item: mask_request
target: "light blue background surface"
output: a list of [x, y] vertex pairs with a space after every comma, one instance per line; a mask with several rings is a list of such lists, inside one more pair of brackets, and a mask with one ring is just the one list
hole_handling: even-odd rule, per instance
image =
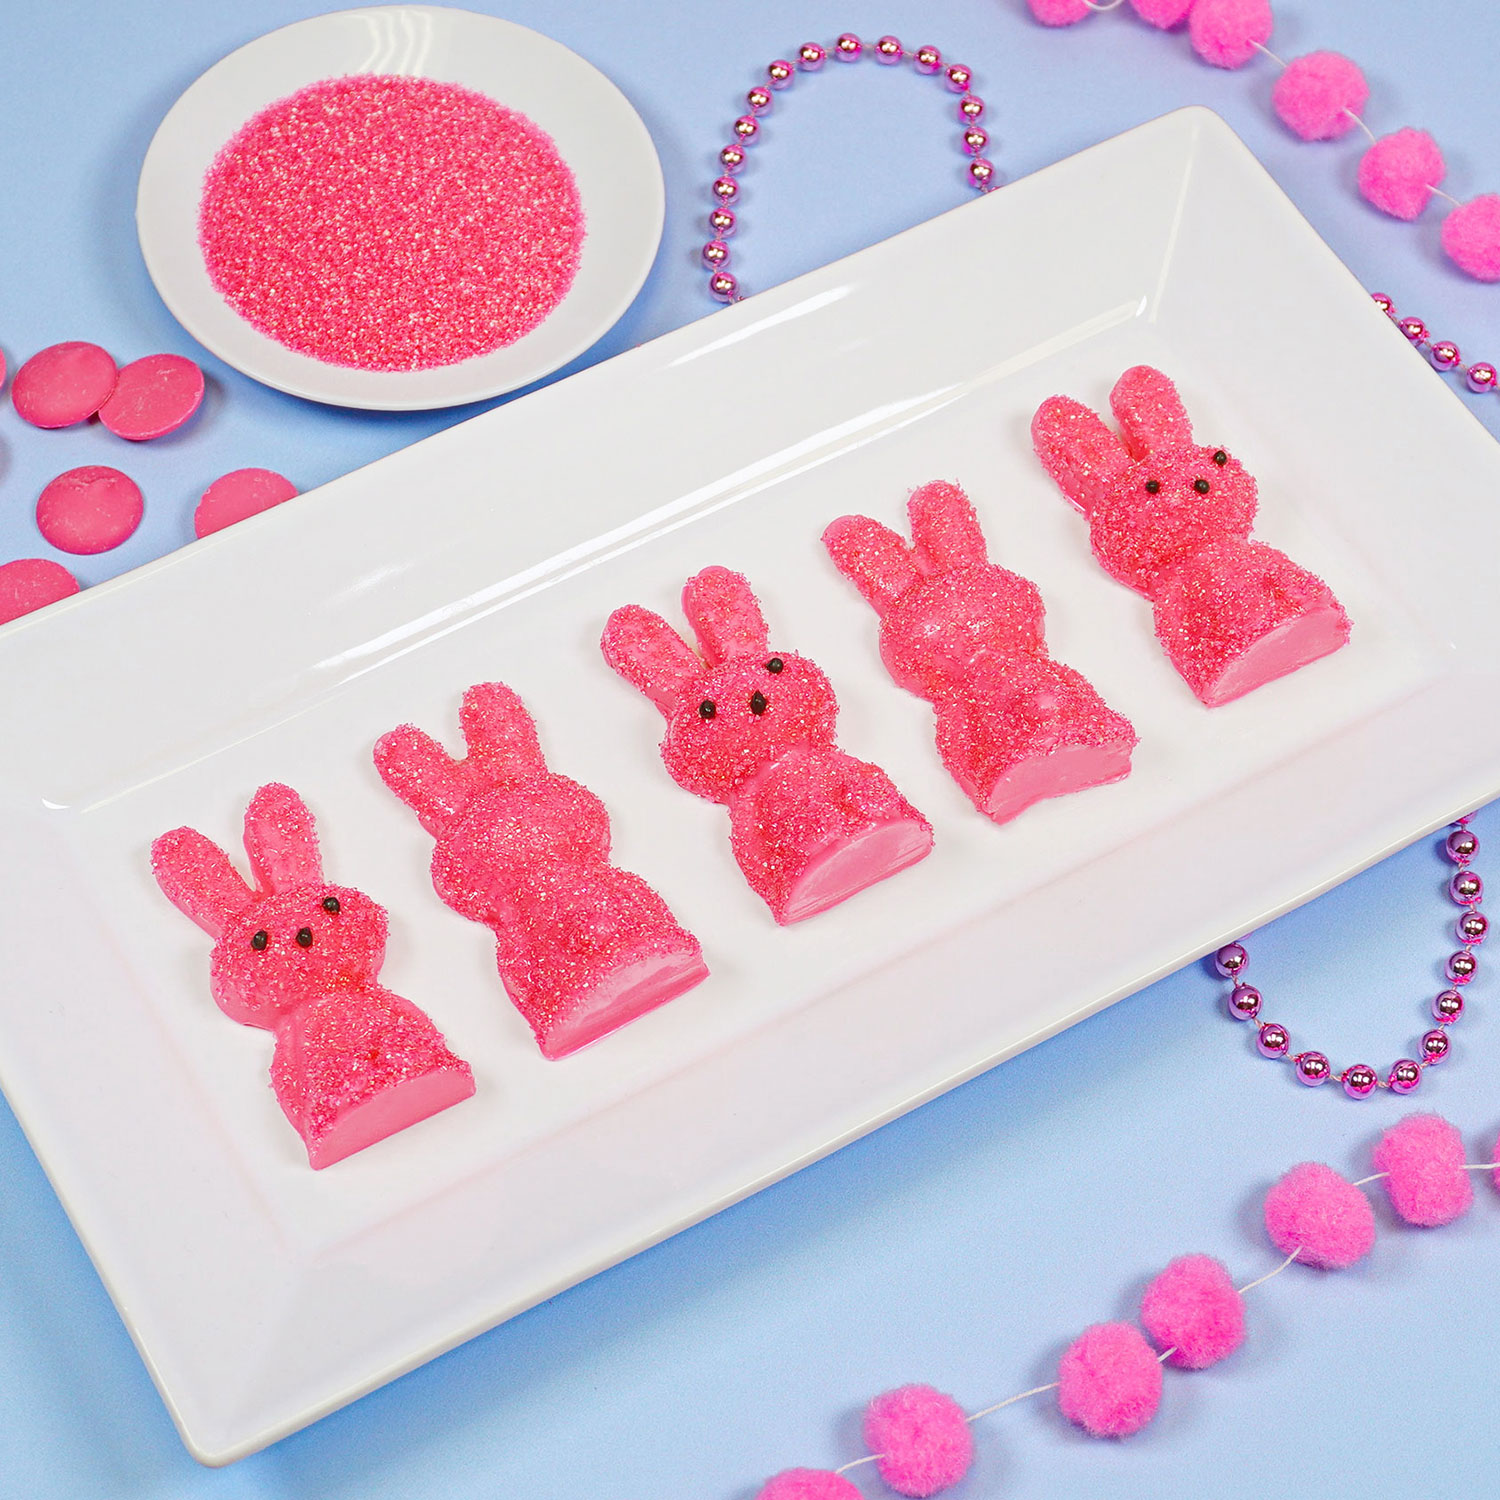
[[[1049, 1379], [1065, 1342], [1090, 1321], [1133, 1314], [1143, 1282], [1174, 1254], [1203, 1248], [1248, 1280], [1275, 1262], [1256, 1227], [1259, 1196], [1281, 1169], [1310, 1155], [1360, 1176], [1375, 1135], [1402, 1107], [1298, 1089], [1219, 1009], [1223, 986], [1195, 965], [744, 1204], [524, 1316], [228, 1471], [203, 1471], [184, 1453], [121, 1324], [10, 1113], [0, 1113], [0, 1496], [176, 1500], [466, 1500], [471, 1497], [749, 1500], [765, 1475], [793, 1463], [833, 1466], [859, 1454], [858, 1409], [873, 1393], [906, 1380], [930, 1380], [973, 1408]], [[123, 549], [69, 564], [93, 583], [189, 541], [195, 498], [219, 472], [265, 464], [307, 489], [471, 413], [371, 417], [284, 399], [204, 356], [164, 310], [141, 265], [131, 222], [136, 173], [153, 128], [180, 91], [217, 58], [263, 31], [320, 10], [304, 0], [120, 0], [0, 4], [0, 344], [11, 364], [62, 338], [96, 339], [123, 359], [166, 348], [202, 358], [211, 384], [205, 412], [182, 434], [127, 452], [103, 430], [37, 433], [0, 403], [0, 558], [48, 554], [31, 516], [46, 479], [78, 463], [123, 463], [147, 492], [147, 521]], [[1127, 9], [1061, 33], [1035, 27], [1019, 0], [705, 4], [698, 0], [472, 0], [556, 37], [609, 72], [642, 111], [661, 152], [668, 188], [668, 231], [654, 275], [630, 314], [583, 362], [607, 356], [709, 312], [695, 255], [714, 154], [744, 92], [770, 58], [843, 29], [933, 42], [974, 69], [1003, 173], [1014, 178], [1179, 104], [1204, 103], [1223, 113], [1356, 274], [1472, 353], [1500, 363], [1500, 290], [1463, 279], [1440, 256], [1436, 211], [1409, 227], [1368, 210], [1351, 186], [1361, 140], [1305, 147], [1269, 114], [1269, 64], [1226, 75], [1196, 63], [1183, 36], [1149, 32]], [[1296, 1269], [1254, 1294], [1247, 1346], [1225, 1365], [1197, 1375], [1172, 1374], [1159, 1420], [1127, 1444], [1093, 1442], [1070, 1429], [1045, 1397], [980, 1423], [975, 1471], [954, 1496], [1476, 1496], [1500, 1472], [1500, 1197], [1484, 1184], [1474, 1213], [1446, 1231], [1383, 1230], [1373, 1257], [1338, 1277]], [[736, 267], [753, 290], [857, 249], [964, 199], [947, 94], [880, 68], [832, 67], [781, 98], [750, 172]], [[1427, 840], [1256, 935], [1254, 975], [1294, 1034], [1344, 1060], [1388, 1061], [1419, 1035], [1453, 911], [1440, 894], [1446, 871]], [[1366, 66], [1377, 132], [1418, 123], [1443, 143], [1456, 196], [1500, 188], [1494, 113], [1500, 10], [1491, 0], [1284, 0], [1273, 46], [1284, 56], [1334, 46]], [[1489, 977], [1475, 983], [1450, 1064], [1428, 1075], [1419, 1101], [1459, 1123], [1477, 1160], [1500, 1132], [1500, 1026]], [[1359, 381], [1322, 351], [1317, 328], [1286, 328], [1286, 359], [1324, 361], [1329, 380]], [[977, 297], [1025, 295], [960, 264]], [[1204, 879], [1233, 854], [1234, 829], [1202, 855]], [[1500, 399], [1464, 399], [1500, 435]], [[1444, 496], [1428, 492], [1410, 503], [1443, 527]], [[1475, 826], [1500, 855], [1500, 815], [1486, 810]], [[1455, 609], [1462, 606], [1462, 539], [1455, 536]], [[922, 318], [921, 302], [890, 308], [891, 320]]]

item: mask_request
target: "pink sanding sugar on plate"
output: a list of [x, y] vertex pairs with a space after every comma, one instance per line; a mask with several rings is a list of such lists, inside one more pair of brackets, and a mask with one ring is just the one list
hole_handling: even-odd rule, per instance
[[382, 371], [408, 371], [450, 365], [511, 344], [539, 325], [567, 295], [577, 269], [585, 225], [576, 181], [549, 136], [523, 115], [460, 85], [413, 77], [363, 75], [322, 81], [269, 106], [246, 125], [221, 152], [206, 176], [199, 221], [199, 242], [212, 282], [232, 307], [260, 331], [292, 350], [332, 364]]

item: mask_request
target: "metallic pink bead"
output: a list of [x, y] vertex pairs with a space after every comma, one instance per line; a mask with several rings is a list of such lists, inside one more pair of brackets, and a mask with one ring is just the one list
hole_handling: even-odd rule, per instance
[[973, 125], [964, 131], [962, 138], [965, 150], [972, 155], [982, 154], [989, 142], [989, 137], [987, 132], [977, 125]]
[[768, 88], [759, 85], [750, 89], [746, 96], [746, 102], [749, 109], [753, 114], [760, 115], [770, 110], [773, 104], [774, 96]]
[[709, 285], [711, 293], [715, 298], [726, 303], [735, 301], [738, 297], [738, 284], [736, 279], [731, 273], [720, 271], [711, 276]]
[[1368, 1097], [1377, 1088], [1377, 1075], [1372, 1068], [1364, 1064], [1356, 1064], [1346, 1069], [1342, 1077], [1343, 1086], [1346, 1093], [1350, 1098], [1361, 1099]]
[[734, 133], [740, 142], [747, 145], [752, 143], [758, 138], [760, 131], [760, 124], [754, 115], [746, 114], [736, 119], [733, 126]]
[[1385, 293], [1373, 293], [1372, 299], [1382, 312], [1391, 317], [1395, 317], [1395, 310], [1393, 300]]
[[983, 157], [975, 157], [969, 162], [968, 175], [973, 185], [982, 191], [988, 191], [999, 185], [997, 172], [992, 162]]
[[1476, 393], [1484, 393], [1494, 390], [1500, 382], [1500, 374], [1493, 365], [1485, 362], [1479, 362], [1470, 366], [1466, 373], [1466, 381], [1470, 390]]
[[1437, 1063], [1447, 1057], [1451, 1044], [1447, 1031], [1435, 1028], [1425, 1033], [1421, 1040], [1421, 1049], [1424, 1061], [1429, 1065]]
[[1478, 873], [1466, 867], [1461, 869], [1451, 878], [1448, 889], [1451, 899], [1461, 905], [1471, 905], [1479, 901], [1483, 894], [1483, 882]]
[[1428, 334], [1427, 326], [1420, 318], [1409, 316], [1397, 320], [1397, 326], [1413, 345], [1420, 345], [1426, 341]]
[[712, 184], [712, 190], [715, 196], [723, 203], [731, 203], [737, 198], [740, 190], [738, 183], [730, 176], [721, 176]]
[[877, 62], [886, 65], [893, 65], [901, 62], [905, 54], [899, 39], [892, 35], [883, 35], [874, 45], [874, 52]]
[[926, 75], [935, 75], [941, 67], [942, 59], [939, 49], [930, 45], [925, 45], [918, 48], [913, 54], [913, 66], [918, 73]]
[[1331, 1066], [1328, 1059], [1324, 1054], [1315, 1051], [1298, 1054], [1294, 1061], [1295, 1072], [1300, 1082], [1310, 1087], [1318, 1086], [1326, 1082], [1331, 1075]]
[[774, 60], [768, 67], [767, 74], [769, 85], [773, 90], [780, 90], [790, 86], [796, 73], [793, 63], [784, 59]]
[[720, 269], [727, 266], [731, 257], [730, 249], [723, 241], [715, 239], [708, 242], [702, 248], [701, 257], [705, 266], [712, 270]]
[[1476, 835], [1468, 827], [1461, 827], [1453, 830], [1446, 838], [1444, 848], [1449, 859], [1458, 864], [1466, 864], [1479, 852], [1479, 842]]
[[1234, 978], [1240, 975], [1247, 969], [1249, 957], [1247, 950], [1240, 943], [1230, 943], [1220, 948], [1216, 953], [1213, 960], [1214, 966], [1219, 975], [1226, 978]]
[[1410, 1059], [1400, 1059], [1393, 1065], [1387, 1079], [1388, 1087], [1393, 1093], [1404, 1095], [1413, 1092], [1418, 1086], [1421, 1080], [1421, 1066], [1417, 1061]]
[[733, 210], [726, 207], [718, 207], [709, 214], [709, 225], [714, 238], [726, 239], [734, 233], [738, 221]]
[[863, 43], [857, 35], [846, 31], [838, 37], [834, 45], [834, 54], [837, 60], [847, 62], [854, 62], [859, 60], [863, 51]]
[[1449, 373], [1461, 366], [1461, 355], [1457, 345], [1446, 339], [1433, 343], [1429, 352], [1429, 358], [1434, 367], [1441, 373]]
[[967, 93], [960, 101], [957, 107], [958, 116], [961, 122], [967, 124], [977, 123], [983, 116], [985, 112], [984, 102], [977, 96]]
[[1275, 1023], [1265, 1023], [1260, 1026], [1257, 1038], [1257, 1046], [1262, 1055], [1271, 1058], [1283, 1058], [1288, 1054], [1290, 1043], [1289, 1035], [1285, 1028]]
[[1253, 987], [1246, 985], [1236, 985], [1232, 990], [1227, 1001], [1228, 1012], [1233, 1018], [1243, 1021], [1254, 1019], [1260, 1011], [1262, 1003], [1261, 993]]
[[1460, 941], [1467, 945], [1477, 945], [1483, 942], [1488, 933], [1488, 920], [1484, 913], [1476, 909], [1472, 909], [1461, 916], [1456, 924], [1456, 930]]
[[732, 174], [737, 174], [747, 159], [744, 147], [738, 142], [731, 142], [723, 148], [719, 154], [719, 161], [725, 172]]
[[972, 80], [971, 70], [964, 65], [950, 65], [945, 70], [944, 74], [947, 88], [951, 91], [960, 94], [967, 93]]
[[1451, 1024], [1462, 1016], [1465, 1003], [1461, 994], [1456, 990], [1449, 989], [1439, 993], [1432, 1002], [1432, 1012], [1436, 1020], [1443, 1025]]
[[800, 69], [809, 72], [816, 71], [822, 67], [827, 55], [826, 50], [819, 44], [811, 42], [802, 45], [798, 50], [797, 62]]
[[1445, 972], [1452, 983], [1462, 986], [1471, 982], [1477, 971], [1477, 957], [1466, 950], [1461, 950], [1450, 955], [1445, 965]]

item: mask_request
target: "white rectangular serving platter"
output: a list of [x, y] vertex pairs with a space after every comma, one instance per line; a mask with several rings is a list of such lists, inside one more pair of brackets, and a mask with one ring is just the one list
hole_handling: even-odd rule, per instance
[[[1159, 120], [915, 229], [474, 420], [0, 632], [0, 699], [12, 708], [0, 746], [0, 904], [12, 937], [0, 994], [0, 1080], [196, 1457], [217, 1465], [257, 1449], [419, 1363], [761, 1187], [1097, 1010], [1500, 792], [1499, 447], [1416, 357], [1223, 123], [1196, 108]], [[712, 980], [567, 1062], [546, 1064], [496, 982], [491, 936], [440, 905], [426, 877], [431, 841], [376, 779], [369, 749], [380, 732], [411, 719], [454, 741], [461, 689], [490, 677], [510, 681], [535, 712], [551, 764], [595, 789], [613, 812], [618, 860], [647, 877], [702, 940]], [[153, 835], [186, 821], [233, 849], [247, 796], [271, 778], [296, 785], [319, 817], [330, 878], [366, 889], [393, 914], [384, 983], [427, 1009], [477, 1074], [476, 1098], [319, 1174], [311, 1172], [267, 1085], [268, 1037], [225, 1020], [208, 996], [208, 942], [154, 888], [146, 854]], [[659, 763], [656, 710], [602, 664], [596, 638], [611, 607], [636, 600], [675, 616], [681, 581], [711, 561], [742, 568], [761, 592], [776, 645], [814, 657], [840, 690], [842, 746], [884, 766], [937, 828], [929, 860], [805, 925], [779, 931], [731, 862], [724, 811], [678, 790]], [[1202, 438], [1226, 443], [1260, 479], [1260, 534], [1330, 580], [1355, 621], [1348, 649], [1223, 709], [1203, 710], [1161, 657], [1144, 604], [1092, 561], [1084, 527], [1031, 457], [1027, 422], [1041, 398], [1063, 390], [1101, 407], [1118, 372], [1144, 359], [1176, 376]], [[935, 757], [929, 708], [891, 685], [877, 658], [874, 616], [828, 564], [817, 539], [829, 519], [856, 509], [899, 524], [909, 488], [936, 476], [966, 484], [998, 559], [1040, 584], [1053, 653], [1084, 671], [1141, 732], [1134, 773], [1121, 784], [1038, 806], [1003, 828], [977, 816]]]

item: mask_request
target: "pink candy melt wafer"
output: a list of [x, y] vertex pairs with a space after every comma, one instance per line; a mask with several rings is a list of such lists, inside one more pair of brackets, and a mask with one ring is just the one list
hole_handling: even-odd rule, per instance
[[112, 433], [132, 441], [143, 441], [166, 435], [185, 424], [197, 410], [204, 395], [204, 378], [200, 367], [184, 357], [172, 354], [154, 354], [134, 361], [120, 370], [112, 393], [99, 409], [100, 420]]
[[50, 560], [27, 557], [0, 565], [0, 624], [4, 624], [78, 592], [80, 586], [67, 569]]
[[43, 537], [54, 547], [73, 554], [96, 554], [120, 545], [132, 535], [142, 520], [143, 502], [140, 489], [126, 474], [106, 466], [84, 466], [66, 472], [53, 479], [43, 490], [37, 503], [36, 520]]
[[99, 411], [115, 387], [117, 372], [114, 360], [103, 348], [88, 342], [64, 342], [49, 347], [30, 357], [16, 372], [11, 397], [18, 414], [31, 425], [49, 430], [80, 423]]
[[224, 475], [212, 483], [204, 493], [196, 509], [194, 519], [195, 536], [202, 538], [295, 497], [299, 492], [288, 480], [273, 471], [257, 468], [244, 468]]

